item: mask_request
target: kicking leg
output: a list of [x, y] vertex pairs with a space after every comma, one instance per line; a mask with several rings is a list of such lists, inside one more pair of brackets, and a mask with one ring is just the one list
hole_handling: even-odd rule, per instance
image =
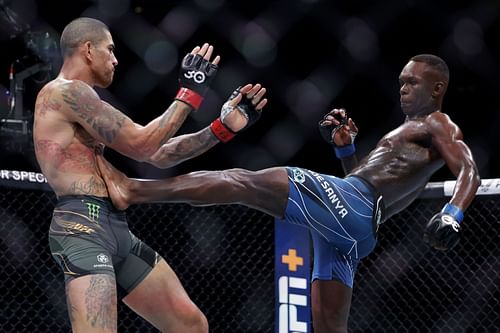
[[200, 171], [161, 180], [144, 180], [130, 179], [107, 162], [102, 156], [98, 156], [98, 164], [102, 175], [107, 185], [109, 194], [117, 208], [123, 209], [132, 204], [148, 202], [183, 202], [198, 206], [221, 204], [241, 204], [264, 212], [277, 217], [282, 217], [287, 205], [289, 188], [287, 170], [283, 167], [270, 168], [258, 171], [252, 171], [241, 169], [233, 169], [218, 171]]

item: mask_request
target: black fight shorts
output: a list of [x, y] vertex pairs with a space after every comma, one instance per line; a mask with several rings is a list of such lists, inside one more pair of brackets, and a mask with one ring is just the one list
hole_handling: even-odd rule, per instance
[[49, 243], [52, 256], [64, 272], [66, 282], [75, 278], [91, 274], [107, 274], [113, 276], [117, 283], [118, 294], [121, 299], [132, 291], [151, 271], [161, 258], [158, 254], [129, 231], [125, 212], [116, 210], [109, 199], [90, 196], [62, 196], [58, 201], [54, 210], [49, 232]]

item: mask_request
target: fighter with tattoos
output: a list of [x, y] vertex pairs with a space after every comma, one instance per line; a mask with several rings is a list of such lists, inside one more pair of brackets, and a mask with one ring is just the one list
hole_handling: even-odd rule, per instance
[[164, 113], [144, 126], [135, 123], [116, 108], [100, 99], [93, 86], [105, 88], [111, 84], [118, 61], [114, 53], [114, 43], [108, 27], [101, 21], [84, 17], [73, 20], [66, 26], [61, 36], [60, 45], [64, 61], [58, 76], [43, 87], [37, 96], [33, 134], [36, 156], [41, 169], [58, 198], [49, 231], [50, 251], [65, 275], [67, 305], [73, 332], [117, 332], [117, 302], [120, 298], [133, 310], [163, 332], [208, 332], [207, 319], [189, 297], [172, 269], [158, 254], [129, 231], [125, 213], [115, 209], [108, 197], [108, 191], [96, 165], [95, 146], [105, 145], [131, 158], [163, 167], [172, 166], [200, 154], [221, 141], [225, 142], [257, 120], [268, 99], [263, 98], [266, 91], [260, 84], [248, 84], [236, 90], [222, 107], [221, 115], [206, 128], [195, 133], [173, 137], [190, 112], [197, 110], [218, 68], [219, 56], [212, 58], [213, 47], [206, 43], [193, 49], [183, 60], [179, 75], [180, 88], [174, 101]]

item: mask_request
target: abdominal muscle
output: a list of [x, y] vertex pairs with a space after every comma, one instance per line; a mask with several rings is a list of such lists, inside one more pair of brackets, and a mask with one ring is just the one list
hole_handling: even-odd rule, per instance
[[392, 205], [403, 208], [410, 204], [420, 193], [425, 187], [433, 173], [441, 167], [444, 163], [441, 159], [437, 158], [437, 154], [433, 153], [430, 148], [425, 148], [414, 144], [410, 144], [398, 151], [385, 147], [378, 147], [364, 160], [360, 164], [351, 174], [359, 176], [371, 183], [384, 198], [384, 202], [387, 209]]

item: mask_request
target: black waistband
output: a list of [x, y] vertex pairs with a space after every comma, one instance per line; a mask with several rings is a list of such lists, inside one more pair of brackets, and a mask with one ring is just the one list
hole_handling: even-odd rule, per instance
[[114, 206], [112, 202], [109, 197], [100, 197], [88, 195], [63, 195], [58, 198], [57, 205], [61, 205], [70, 202], [79, 201], [92, 202], [106, 208], [110, 211], [118, 211]]

